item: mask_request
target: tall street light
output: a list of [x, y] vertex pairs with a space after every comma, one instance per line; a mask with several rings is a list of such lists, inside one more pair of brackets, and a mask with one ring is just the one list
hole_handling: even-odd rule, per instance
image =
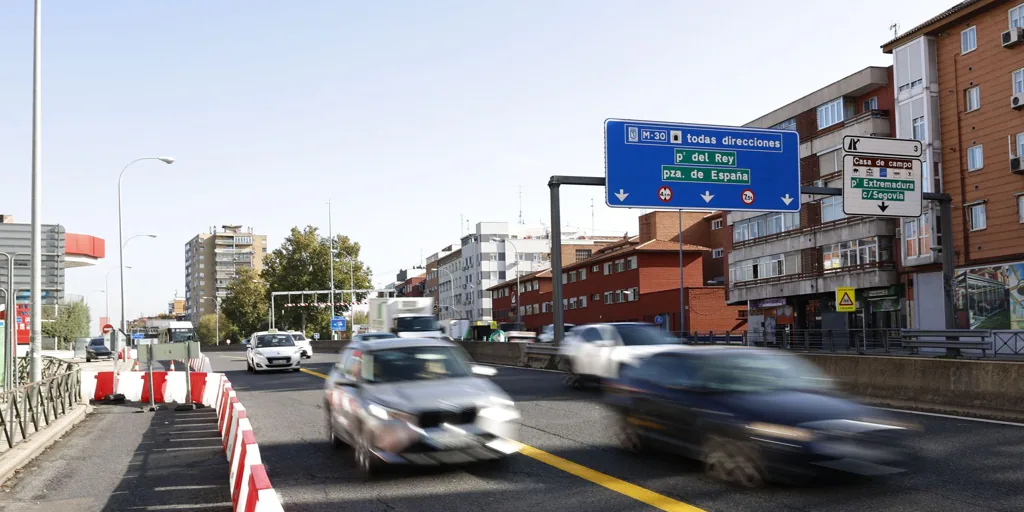
[[[125, 299], [124, 290], [125, 290], [123, 269], [120, 276], [120, 295], [121, 317], [120, 321], [122, 333], [126, 333]], [[130, 237], [122, 243], [120, 250], [123, 259], [123, 253], [126, 246], [133, 240], [140, 237], [155, 238], [159, 236], [155, 234], [138, 234]], [[121, 265], [124, 270], [132, 267], [123, 265]]]
[[30, 372], [30, 382], [42, 381], [42, 363], [41, 344], [42, 304], [41, 296], [42, 274], [41, 200], [42, 192], [41, 145], [41, 123], [42, 119], [41, 102], [41, 0], [34, 0], [34, 11], [33, 70], [31, 167], [32, 181], [31, 226], [30, 313], [30, 347], [31, 351]]
[[[109, 279], [110, 275], [113, 271], [118, 269], [114, 268], [109, 270], [108, 271], [105, 278], [105, 285], [104, 292], [106, 296], [105, 315], [108, 322], [110, 322], [109, 309]], [[130, 270], [133, 266], [124, 266], [124, 270]]]
[[[328, 230], [330, 247], [329, 251], [330, 269], [330, 295], [329, 299], [331, 304], [331, 324], [333, 327], [333, 319], [335, 315], [335, 301], [334, 292], [335, 288], [334, 275], [334, 258], [335, 260], [334, 243], [335, 239], [332, 224], [331, 202], [329, 198], [327, 204], [328, 208], [329, 224]], [[331, 340], [335, 339], [336, 334], [332, 326], [331, 331]]]
[[[166, 164], [172, 164], [175, 160], [170, 157], [143, 157], [131, 161], [125, 165], [119, 175], [118, 182], [118, 231], [120, 251], [119, 254], [119, 265], [121, 268], [120, 279], [121, 319], [120, 324], [122, 333], [126, 331], [125, 316], [124, 289], [124, 258], [123, 258], [125, 242], [123, 238], [123, 219], [122, 196], [122, 181], [125, 171], [134, 164], [146, 160], [158, 160]], [[111, 348], [116, 352], [116, 347]]]
[[505, 243], [511, 245], [515, 252], [515, 258], [516, 266], [515, 264], [516, 280], [516, 302], [515, 306], [516, 310], [517, 328], [521, 323], [521, 295], [522, 291], [520, 287], [520, 267], [519, 252], [515, 244], [508, 239], [496, 239], [496, 241]]

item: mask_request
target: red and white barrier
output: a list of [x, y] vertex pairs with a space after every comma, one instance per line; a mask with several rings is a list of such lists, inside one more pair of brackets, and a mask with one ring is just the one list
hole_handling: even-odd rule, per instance
[[247, 416], [245, 407], [241, 404], [229, 380], [219, 373], [221, 380], [217, 385], [211, 405], [216, 408], [218, 415], [218, 428], [221, 433], [226, 456], [229, 462], [229, 482], [234, 512], [283, 512], [281, 500], [272, 487], [263, 465], [259, 449], [252, 426]]
[[200, 372], [211, 372], [212, 368], [208, 356], [200, 356], [202, 357], [192, 358], [187, 362], [191, 371]]
[[[130, 402], [149, 402], [150, 391], [147, 372], [138, 371], [118, 372], [115, 389], [114, 371], [82, 371], [82, 398], [86, 400], [102, 400], [108, 395], [120, 393]], [[159, 404], [178, 403], [186, 403], [188, 396], [186, 384], [186, 374], [182, 372], [153, 372], [154, 402]], [[224, 375], [215, 373], [193, 372], [189, 375], [191, 382], [191, 402], [195, 403], [210, 404], [217, 388]]]

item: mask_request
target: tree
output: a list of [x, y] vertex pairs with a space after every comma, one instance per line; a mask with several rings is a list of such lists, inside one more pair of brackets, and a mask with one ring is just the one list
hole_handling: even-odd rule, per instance
[[242, 336], [247, 336], [268, 327], [269, 295], [266, 284], [256, 271], [247, 267], [238, 268], [238, 277], [228, 285], [228, 295], [222, 302], [220, 308], [221, 312], [236, 329], [238, 334]]
[[[202, 343], [210, 345], [216, 344], [218, 327], [217, 322], [217, 315], [213, 314], [208, 314], [200, 317], [197, 329], [198, 340]], [[233, 337], [237, 337], [235, 334], [236, 330], [235, 326], [221, 312], [219, 327], [220, 341]]]
[[354, 325], [364, 325], [368, 324], [368, 313], [366, 312], [358, 311], [353, 313], [351, 323]]
[[[281, 246], [265, 257], [262, 277], [270, 291], [328, 290], [330, 286], [330, 239], [319, 236], [317, 228], [308, 225], [304, 230], [294, 227]], [[371, 279], [372, 273], [359, 259], [360, 245], [346, 236], [338, 235], [334, 243], [335, 251], [335, 289], [372, 289]], [[275, 328], [303, 329], [307, 332], [320, 332], [323, 337], [329, 334], [330, 308], [309, 306], [303, 307], [285, 307], [286, 300], [276, 300], [275, 305]], [[352, 302], [350, 297], [336, 294], [335, 302]], [[355, 299], [360, 302], [365, 299], [365, 293]], [[339, 306], [336, 310], [340, 313], [348, 309]], [[308, 303], [312, 302], [312, 297], [306, 297]], [[323, 295], [318, 298], [323, 301]]]
[[42, 335], [56, 338], [58, 342], [57, 348], [61, 350], [72, 348], [73, 340], [89, 336], [89, 321], [90, 315], [88, 305], [83, 301], [67, 302], [59, 306], [43, 306], [43, 312]]

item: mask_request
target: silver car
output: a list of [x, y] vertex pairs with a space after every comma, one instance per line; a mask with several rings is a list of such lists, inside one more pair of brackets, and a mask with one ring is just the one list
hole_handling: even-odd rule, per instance
[[518, 451], [519, 445], [512, 440], [520, 414], [508, 394], [486, 377], [497, 373], [493, 368], [473, 365], [461, 347], [438, 339], [394, 338], [369, 341], [354, 341], [346, 347], [325, 382], [325, 401], [328, 432], [334, 446], [351, 446], [355, 463], [368, 476], [385, 464], [436, 465], [499, 459]]

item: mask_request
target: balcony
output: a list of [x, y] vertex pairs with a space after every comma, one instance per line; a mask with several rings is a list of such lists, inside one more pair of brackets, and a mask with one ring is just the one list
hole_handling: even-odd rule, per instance
[[858, 289], [888, 286], [899, 283], [899, 274], [896, 270], [895, 263], [890, 261], [851, 266], [823, 271], [819, 270], [769, 278], [730, 283], [728, 301], [734, 303], [778, 297], [789, 297], [832, 292], [838, 287], [848, 286]]
[[891, 136], [890, 115], [889, 110], [870, 110], [849, 118], [826, 129], [815, 137], [802, 142], [800, 148], [800, 157], [802, 158], [813, 155], [842, 146], [844, 137], [848, 135], [861, 136], [873, 136], [886, 137]]
[[853, 216], [815, 226], [800, 228], [740, 242], [735, 242], [728, 257], [730, 262], [736, 262], [767, 255], [780, 254], [823, 246], [844, 241], [861, 239], [876, 236], [894, 236], [897, 226], [896, 221], [886, 218]]

